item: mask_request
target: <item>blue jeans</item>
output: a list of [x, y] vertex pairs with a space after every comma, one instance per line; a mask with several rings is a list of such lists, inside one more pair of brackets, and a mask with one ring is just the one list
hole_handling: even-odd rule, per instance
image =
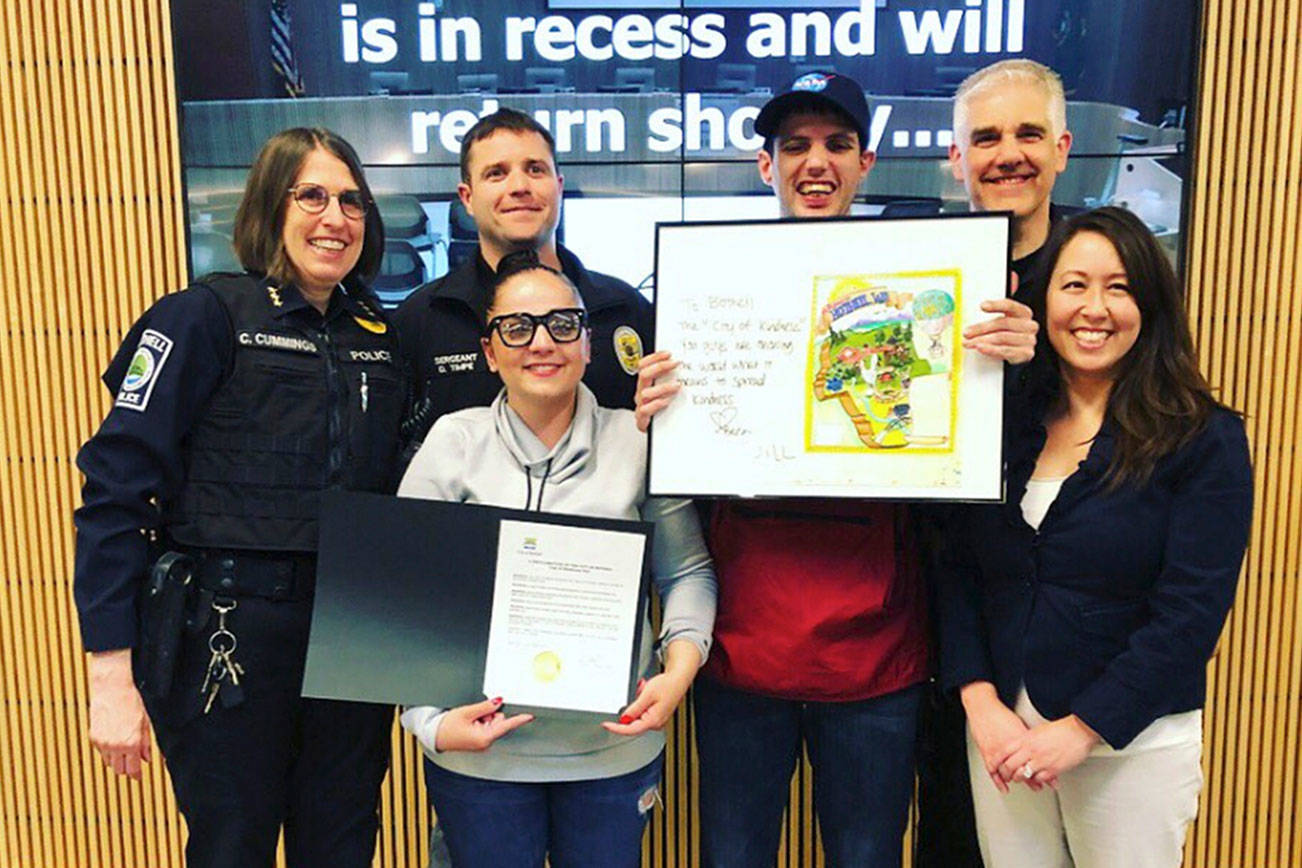
[[428, 792], [452, 860], [456, 868], [500, 868], [542, 868], [546, 856], [552, 868], [635, 868], [640, 864], [641, 839], [652, 802], [651, 792], [659, 785], [663, 762], [663, 753], [646, 767], [612, 778], [550, 783], [520, 783], [474, 778], [445, 770], [426, 760], [424, 767]]
[[707, 868], [758, 868], [775, 863], [790, 782], [803, 742], [813, 767], [815, 809], [828, 868], [888, 868], [901, 863], [902, 842], [913, 785], [915, 729], [922, 689], [920, 685], [866, 700], [850, 702], [806, 702], [778, 699], [730, 689], [702, 677], [697, 679], [693, 692], [699, 760], [702, 863]]

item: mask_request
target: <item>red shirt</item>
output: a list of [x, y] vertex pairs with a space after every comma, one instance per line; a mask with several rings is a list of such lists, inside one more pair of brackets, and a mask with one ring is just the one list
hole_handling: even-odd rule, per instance
[[852, 701], [889, 693], [925, 680], [929, 674], [925, 600], [906, 508], [897, 504], [841, 500], [733, 501], [717, 503], [711, 523], [709, 541], [718, 580], [718, 608], [707, 675], [732, 688], [783, 698], [807, 701]]

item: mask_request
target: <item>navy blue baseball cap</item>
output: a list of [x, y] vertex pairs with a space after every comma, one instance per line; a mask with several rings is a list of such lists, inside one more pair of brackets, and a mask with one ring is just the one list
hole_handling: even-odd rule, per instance
[[776, 134], [784, 117], [793, 111], [812, 106], [827, 107], [845, 116], [857, 133], [861, 149], [867, 149], [868, 143], [867, 131], [869, 120], [869, 107], [862, 88], [852, 78], [836, 73], [813, 72], [800, 76], [782, 93], [769, 100], [762, 108], [753, 125], [756, 133], [767, 138]]

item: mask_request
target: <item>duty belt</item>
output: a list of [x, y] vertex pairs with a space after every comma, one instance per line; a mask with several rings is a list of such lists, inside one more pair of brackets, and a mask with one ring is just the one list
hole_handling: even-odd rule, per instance
[[302, 599], [309, 596], [314, 585], [316, 565], [315, 554], [255, 555], [239, 552], [209, 549], [195, 552], [196, 562], [194, 576], [200, 586], [216, 594], [230, 596], [252, 596], [284, 601]]

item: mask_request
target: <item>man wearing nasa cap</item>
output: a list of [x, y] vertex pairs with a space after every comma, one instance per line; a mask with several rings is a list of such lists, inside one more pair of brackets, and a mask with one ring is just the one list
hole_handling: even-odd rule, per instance
[[848, 215], [859, 186], [875, 163], [875, 154], [869, 147], [868, 133], [869, 109], [862, 88], [847, 76], [813, 73], [798, 78], [789, 90], [773, 98], [762, 109], [755, 122], [755, 131], [766, 138], [757, 158], [760, 177], [777, 193], [781, 216], [804, 218]]
[[[929, 644], [913, 517], [904, 504], [843, 500], [719, 500], [711, 511], [707, 534], [718, 577], [719, 598], [712, 653], [693, 691], [700, 770], [701, 864], [715, 868], [773, 864], [778, 847], [790, 778], [803, 746], [814, 768], [815, 803], [827, 866], [899, 866], [913, 778], [915, 727], [923, 685], [930, 673]], [[766, 140], [757, 158], [760, 177], [775, 191], [783, 218], [844, 217], [875, 160], [867, 135], [869, 111], [861, 86], [841, 74], [810, 74], [763, 106], [754, 127]], [[965, 330], [964, 345], [1000, 359], [1025, 362], [1033, 351], [1035, 328], [1028, 309], [1008, 299], [985, 307], [999, 316]], [[661, 351], [645, 359], [639, 377], [637, 416], [642, 427], [678, 393], [672, 357]]]

